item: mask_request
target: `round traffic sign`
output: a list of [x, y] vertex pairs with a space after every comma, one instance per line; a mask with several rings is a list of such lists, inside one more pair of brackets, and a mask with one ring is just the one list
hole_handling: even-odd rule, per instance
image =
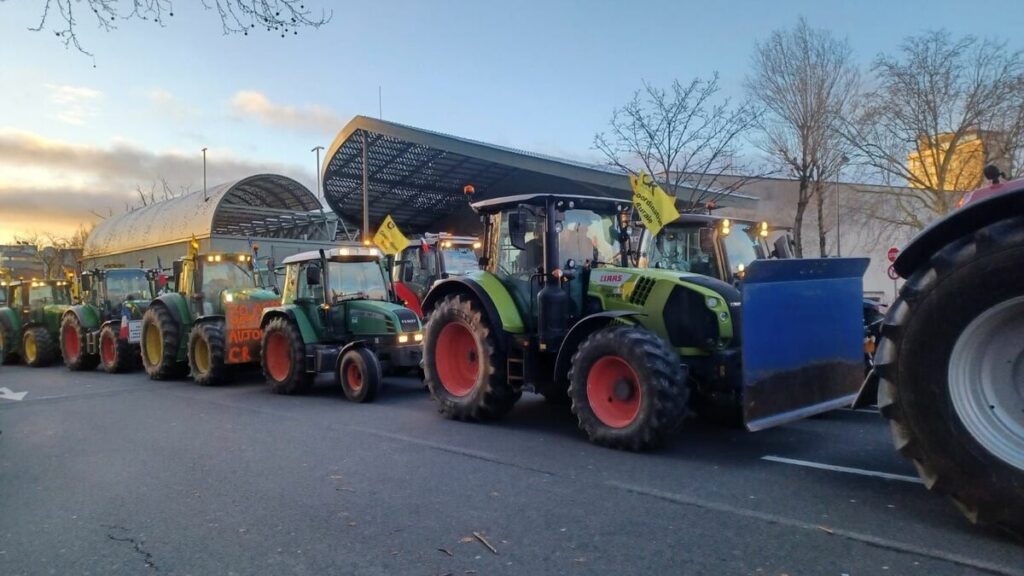
[[889, 265], [887, 272], [888, 277], [893, 280], [897, 280], [899, 278], [899, 274], [896, 271], [893, 265]]
[[899, 248], [895, 246], [888, 248], [887, 254], [887, 258], [890, 263], [895, 262], [900, 252]]

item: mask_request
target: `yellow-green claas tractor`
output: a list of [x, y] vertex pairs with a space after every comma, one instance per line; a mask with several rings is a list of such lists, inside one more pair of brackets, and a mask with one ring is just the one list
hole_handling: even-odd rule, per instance
[[421, 323], [414, 312], [398, 304], [377, 248], [360, 246], [341, 246], [333, 249], [298, 254], [284, 259], [285, 279], [281, 305], [265, 309], [260, 323], [262, 331], [262, 367], [268, 383], [276, 393], [293, 394], [307, 390], [318, 373], [333, 372], [348, 399], [359, 402], [368, 402], [378, 394], [383, 373], [389, 370], [408, 370], [418, 367], [421, 359]]
[[486, 228], [481, 271], [438, 281], [425, 297], [424, 366], [426, 383], [445, 417], [464, 420], [487, 420], [507, 413], [526, 389], [569, 401], [582, 431], [595, 443], [634, 451], [658, 445], [672, 436], [693, 403], [712, 395], [734, 401], [748, 430], [759, 430], [850, 404], [861, 383], [861, 277], [867, 265], [866, 259], [761, 260], [746, 268], [743, 291], [714, 277], [678, 270], [637, 268], [630, 263], [629, 230], [632, 208], [629, 202], [593, 197], [535, 194], [483, 200], [471, 206], [484, 217]]
[[257, 363], [260, 357], [260, 319], [265, 308], [278, 305], [281, 299], [269, 278], [265, 278], [256, 265], [256, 254], [234, 253], [195, 253], [195, 246], [189, 255], [173, 262], [173, 281], [176, 291], [161, 294], [152, 301], [142, 319], [141, 352], [143, 365], [150, 378], [158, 380], [182, 376], [190, 372], [194, 381], [205, 386], [221, 384], [229, 378], [229, 366]]
[[6, 294], [6, 306], [0, 307], [0, 363], [9, 364], [22, 360], [30, 367], [48, 366], [58, 360], [60, 356], [58, 337], [62, 315], [72, 306], [71, 282], [63, 280], [16, 280], [1, 286]]

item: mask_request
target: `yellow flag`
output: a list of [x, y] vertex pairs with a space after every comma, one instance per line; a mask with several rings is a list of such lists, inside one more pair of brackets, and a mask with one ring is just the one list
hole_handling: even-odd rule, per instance
[[664, 192], [652, 178], [643, 171], [637, 176], [630, 175], [630, 180], [634, 194], [633, 199], [635, 208], [643, 223], [652, 235], [656, 235], [663, 226], [677, 219], [680, 215], [675, 206], [675, 199]]
[[373, 242], [386, 254], [397, 254], [406, 248], [411, 242], [403, 235], [390, 215], [387, 215], [373, 238]]

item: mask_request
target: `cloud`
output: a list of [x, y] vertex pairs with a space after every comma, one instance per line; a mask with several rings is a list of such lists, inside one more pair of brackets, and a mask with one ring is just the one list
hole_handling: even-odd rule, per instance
[[269, 126], [303, 132], [326, 134], [333, 134], [346, 122], [329, 108], [317, 105], [298, 107], [278, 104], [273, 102], [262, 92], [247, 90], [237, 92], [229, 102], [233, 115], [242, 118], [251, 118]]
[[[11, 236], [29, 231], [65, 234], [75, 230], [79, 224], [98, 221], [94, 211], [102, 215], [123, 213], [128, 205], [137, 205], [140, 201], [136, 188], [140, 186], [147, 195], [154, 186], [157, 199], [163, 195], [163, 179], [176, 194], [184, 190], [201, 190], [203, 181], [202, 155], [148, 150], [128, 142], [115, 142], [106, 146], [79, 145], [27, 132], [0, 129], [0, 204], [3, 208], [0, 220], [0, 242], [10, 240]], [[208, 154], [208, 186], [255, 174], [272, 172], [291, 176], [310, 183], [315, 179], [308, 169], [286, 164], [250, 161], [239, 158], [227, 150], [209, 149]]]
[[157, 88], [151, 90], [147, 93], [147, 97], [157, 110], [158, 113], [162, 116], [178, 120], [183, 120], [198, 115], [198, 109], [185, 103], [174, 94], [166, 89]]
[[45, 87], [50, 91], [50, 102], [59, 108], [56, 118], [64, 122], [75, 125], [83, 125], [88, 118], [95, 117], [98, 113], [98, 107], [95, 103], [103, 96], [102, 92], [91, 88], [63, 85], [46, 84]]

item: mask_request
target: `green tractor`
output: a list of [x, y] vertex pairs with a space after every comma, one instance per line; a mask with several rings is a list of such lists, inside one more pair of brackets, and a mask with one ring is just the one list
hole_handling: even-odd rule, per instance
[[183, 376], [188, 372], [199, 385], [210, 386], [225, 383], [228, 377], [228, 366], [256, 363], [260, 356], [260, 319], [265, 308], [280, 305], [280, 297], [275, 288], [263, 288], [263, 276], [256, 267], [256, 255], [237, 253], [197, 254], [194, 247], [190, 255], [173, 262], [173, 281], [176, 291], [161, 294], [153, 300], [143, 316], [141, 330], [141, 355], [144, 368], [151, 379], [159, 380]]
[[746, 269], [743, 293], [727, 282], [688, 271], [631, 268], [629, 258], [630, 202], [605, 198], [535, 194], [474, 202], [473, 209], [485, 216], [486, 232], [482, 270], [436, 282], [423, 301], [429, 319], [424, 331], [424, 380], [444, 416], [462, 420], [487, 420], [507, 414], [525, 389], [568, 399], [582, 431], [596, 444], [639, 451], [662, 443], [677, 429], [692, 403], [712, 397], [733, 401], [749, 430], [759, 430], [850, 404], [861, 384], [861, 281], [867, 259], [760, 260]]
[[326, 251], [308, 252], [288, 257], [283, 262], [286, 269], [282, 305], [265, 309], [260, 325], [262, 329], [262, 367], [268, 383], [276, 393], [295, 394], [308, 390], [317, 373], [334, 372], [347, 398], [357, 402], [367, 402], [375, 397], [381, 385], [382, 374], [387, 370], [416, 369], [421, 361], [421, 324], [415, 313], [397, 304], [377, 249], [358, 246], [343, 246]]
[[60, 340], [61, 354], [66, 367], [74, 371], [92, 369], [99, 365], [108, 373], [126, 372], [139, 365], [139, 344], [141, 337], [141, 319], [156, 293], [157, 271], [140, 268], [99, 268], [83, 272], [79, 277], [80, 303], [64, 313], [61, 323]]
[[58, 359], [60, 351], [57, 339], [63, 314], [72, 306], [71, 282], [62, 280], [18, 280], [6, 284], [3, 288], [6, 294], [7, 306], [0, 307], [0, 363], [9, 364], [22, 360], [29, 366], [38, 367], [50, 365]]

